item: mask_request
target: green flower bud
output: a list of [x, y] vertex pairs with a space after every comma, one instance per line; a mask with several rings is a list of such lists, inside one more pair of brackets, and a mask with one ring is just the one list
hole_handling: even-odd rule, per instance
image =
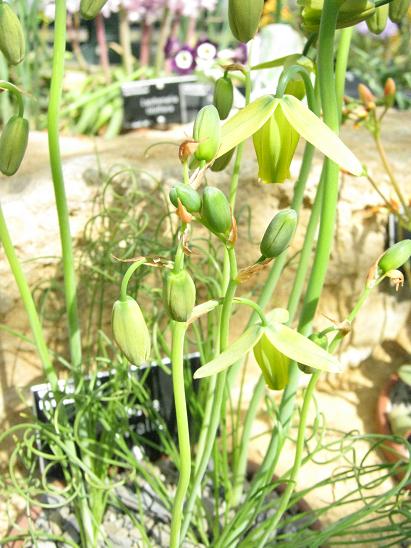
[[297, 225], [298, 217], [296, 211], [292, 209], [285, 209], [276, 214], [268, 226], [261, 241], [260, 248], [261, 253], [264, 258], [274, 258], [281, 254], [289, 245], [294, 235]]
[[228, 11], [230, 28], [235, 38], [241, 42], [246, 43], [254, 37], [257, 31], [262, 15], [264, 4], [264, 0], [229, 0], [229, 6]]
[[140, 308], [137, 302], [128, 295], [126, 301], [118, 300], [114, 303], [112, 314], [112, 328], [114, 340], [127, 359], [134, 365], [139, 365], [145, 362], [149, 359], [151, 346], [150, 335], [147, 326]]
[[[326, 336], [319, 333], [312, 333], [308, 338], [322, 348], [322, 349], [327, 350], [328, 348], [328, 340]], [[314, 368], [304, 364], [300, 363], [297, 364], [301, 371], [307, 374], [313, 374], [316, 370]]]
[[28, 144], [29, 128], [29, 124], [27, 120], [19, 116], [12, 116], [3, 129], [0, 139], [0, 170], [4, 175], [11, 176], [15, 174], [19, 168], [23, 159]]
[[229, 151], [220, 157], [215, 160], [211, 166], [211, 171], [216, 172], [220, 172], [224, 170], [229, 164], [230, 163], [234, 153], [236, 149], [234, 148]]
[[197, 148], [194, 154], [199, 161], [211, 162], [216, 155], [220, 146], [221, 138], [221, 132], [220, 119], [217, 110], [214, 105], [207, 105], [198, 112], [194, 125], [193, 132], [193, 138], [198, 144]]
[[193, 281], [187, 270], [183, 270], [177, 273], [172, 272], [167, 275], [164, 287], [164, 296], [165, 304], [171, 318], [176, 321], [180, 322], [184, 322], [188, 320], [192, 312], [195, 305], [196, 295], [196, 289]]
[[386, 4], [376, 9], [374, 14], [365, 21], [370, 31], [375, 34], [381, 34], [384, 30], [386, 26], [388, 19], [389, 6]]
[[83, 18], [89, 20], [94, 19], [98, 15], [105, 4], [106, 4], [107, 0], [81, 0], [80, 5], [80, 13]]
[[[343, 28], [353, 26], [358, 23], [365, 20], [375, 12], [374, 2], [370, 0], [340, 0], [340, 7], [337, 22], [337, 28]], [[303, 29], [309, 33], [314, 32], [318, 32], [320, 23], [322, 9], [324, 0], [298, 0], [298, 4], [303, 7], [301, 13]]]
[[296, 149], [299, 139], [299, 133], [293, 128], [284, 115], [281, 108], [277, 107], [274, 113], [270, 118], [253, 136], [253, 141], [259, 168], [258, 177], [265, 183], [281, 183], [290, 177], [290, 165]]
[[200, 211], [201, 207], [201, 198], [198, 192], [189, 185], [183, 184], [180, 183], [172, 188], [169, 194], [170, 202], [176, 207], [178, 207], [178, 199], [189, 213], [196, 213]]
[[25, 41], [22, 27], [19, 19], [9, 4], [2, 2], [0, 5], [0, 49], [6, 58], [9, 64], [13, 65], [17, 65], [23, 60], [25, 53]]
[[290, 360], [286, 356], [276, 349], [264, 333], [253, 349], [255, 358], [262, 371], [264, 379], [268, 387], [273, 390], [283, 390], [288, 382]]
[[228, 116], [232, 108], [233, 104], [234, 90], [232, 82], [230, 78], [226, 75], [220, 78], [215, 82], [214, 95], [213, 103], [217, 110], [220, 118], [220, 120], [225, 120]]
[[229, 203], [224, 193], [216, 187], [207, 186], [204, 190], [202, 201], [202, 207], [201, 214], [203, 219], [210, 229], [215, 233], [228, 235], [232, 225], [232, 217]]
[[403, 266], [411, 257], [411, 239], [407, 239], [399, 242], [390, 247], [383, 255], [380, 259], [378, 263], [378, 267], [380, 272], [384, 274], [392, 270], [396, 270]]
[[410, 4], [410, 0], [392, 0], [389, 5], [389, 18], [395, 23], [401, 23], [401, 22], [407, 14]]

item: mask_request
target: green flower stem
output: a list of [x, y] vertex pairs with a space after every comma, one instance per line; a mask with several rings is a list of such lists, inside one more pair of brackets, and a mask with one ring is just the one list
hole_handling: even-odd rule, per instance
[[4, 81], [0, 81], [0, 89], [3, 89], [9, 91], [16, 99], [18, 107], [18, 115], [21, 117], [25, 116], [24, 115], [24, 106], [23, 97], [21, 91], [14, 85], [9, 82]]
[[44, 336], [39, 317], [25, 276], [11, 240], [6, 221], [4, 217], [3, 211], [0, 204], [0, 239], [3, 245], [5, 253], [20, 293], [21, 298], [27, 313], [37, 350], [40, 357], [45, 375], [53, 390], [57, 390], [57, 375], [52, 363]]
[[129, 23], [127, 10], [122, 6], [120, 6], [119, 15], [119, 26], [120, 40], [122, 51], [122, 61], [124, 70], [127, 76], [132, 73], [133, 65], [133, 58], [131, 46], [130, 23]]
[[[230, 205], [233, 213], [234, 214], [237, 193], [240, 173], [240, 169], [243, 156], [245, 143], [243, 142], [237, 148], [235, 161], [230, 185], [229, 198]], [[251, 89], [251, 77], [249, 68], [244, 72], [245, 74], [245, 105], [248, 105], [250, 101]]]
[[77, 382], [80, 378], [82, 357], [81, 352], [81, 339], [78, 313], [74, 264], [74, 256], [70, 231], [69, 216], [63, 176], [59, 139], [59, 118], [64, 72], [64, 59], [66, 43], [66, 0], [56, 0], [53, 61], [48, 114], [48, 130], [50, 165], [52, 174], [61, 240], [64, 276], [64, 285], [69, 333], [70, 351], [74, 377]]
[[[190, 524], [192, 512], [201, 487], [201, 483], [205, 473], [212, 452], [219, 423], [226, 385], [227, 371], [223, 371], [217, 375], [215, 391], [209, 419], [206, 423], [208, 426], [206, 440], [204, 444], [204, 450], [202, 454], [198, 454], [198, 463], [196, 462], [194, 478], [190, 494], [185, 507], [185, 513], [182, 530], [182, 538], [184, 538]], [[228, 248], [227, 250], [229, 265], [230, 280], [227, 288], [222, 307], [220, 329], [220, 352], [222, 352], [227, 348], [229, 340], [229, 329], [233, 299], [238, 285], [237, 278], [238, 273], [235, 252], [233, 248]]]
[[179, 477], [177, 489], [174, 499], [172, 513], [170, 546], [173, 548], [178, 548], [180, 544], [181, 527], [183, 512], [183, 507], [186, 494], [190, 482], [191, 466], [191, 451], [188, 422], [184, 380], [184, 343], [186, 328], [186, 323], [172, 321], [172, 353], [171, 357], [172, 369], [173, 389], [175, 404], [180, 459], [179, 460]]
[[245, 305], [251, 307], [260, 318], [263, 326], [269, 325], [268, 324], [268, 322], [263, 310], [259, 305], [250, 299], [245, 298], [241, 297], [233, 298], [233, 302]]
[[338, 108], [340, 112], [340, 122], [341, 124], [343, 100], [345, 89], [345, 84], [349, 53], [354, 27], [349, 27], [341, 30], [340, 37], [340, 41], [338, 47], [336, 59], [336, 66], [337, 68], [335, 76], [336, 99]]
[[127, 292], [128, 284], [134, 272], [141, 266], [146, 262], [146, 258], [142, 258], [131, 265], [126, 272], [122, 280], [120, 292], [120, 299], [124, 302], [127, 298]]

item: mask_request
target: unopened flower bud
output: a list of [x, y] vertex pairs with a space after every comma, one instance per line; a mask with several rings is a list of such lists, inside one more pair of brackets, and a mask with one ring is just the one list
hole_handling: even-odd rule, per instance
[[276, 214], [268, 226], [261, 241], [260, 248], [261, 253], [264, 258], [274, 258], [281, 254], [289, 245], [294, 235], [297, 225], [298, 216], [295, 210], [291, 209], [286, 209]]
[[253, 349], [254, 356], [262, 372], [265, 381], [268, 387], [273, 390], [283, 390], [288, 382], [290, 360], [283, 354], [272, 344], [267, 336], [264, 333]]
[[375, 34], [381, 34], [385, 29], [388, 19], [388, 14], [389, 8], [388, 3], [376, 9], [374, 13], [365, 21], [370, 31]]
[[2, 2], [0, 4], [0, 49], [6, 58], [7, 62], [12, 65], [17, 65], [23, 60], [25, 53], [25, 41], [22, 27], [19, 19], [8, 3]]
[[0, 170], [4, 175], [11, 176], [15, 174], [20, 166], [27, 148], [29, 132], [29, 124], [27, 120], [19, 116], [12, 116], [3, 129], [0, 139]]
[[[323, 349], [326, 350], [328, 349], [328, 341], [327, 336], [319, 333], [312, 333], [308, 338]], [[315, 370], [314, 368], [304, 364], [300, 363], [297, 364], [299, 369], [306, 374], [312, 374], [316, 371]]]
[[214, 105], [207, 105], [198, 112], [194, 125], [193, 132], [193, 138], [197, 143], [197, 147], [194, 154], [197, 160], [208, 162], [212, 161], [216, 155], [220, 146], [221, 138], [221, 131], [220, 120], [218, 112]]
[[229, 151], [215, 160], [211, 166], [211, 171], [215, 172], [219, 172], [224, 170], [229, 164], [230, 163], [234, 153], [236, 149], [234, 148]]
[[388, 78], [385, 83], [384, 90], [384, 101], [387, 108], [390, 108], [394, 105], [396, 92], [396, 86], [395, 82], [392, 78]]
[[213, 103], [217, 110], [221, 120], [225, 120], [228, 116], [232, 108], [233, 104], [234, 91], [233, 84], [229, 76], [225, 75], [217, 80], [215, 83]]
[[165, 304], [171, 318], [176, 321], [181, 322], [186, 322], [189, 318], [195, 305], [196, 295], [196, 291], [194, 283], [190, 275], [185, 269], [177, 273], [172, 272], [167, 275], [164, 287], [164, 296]]
[[132, 298], [129, 295], [126, 300], [117, 300], [114, 304], [112, 314], [112, 327], [114, 340], [127, 359], [134, 365], [141, 365], [149, 360], [151, 343], [149, 331], [138, 303]]
[[170, 202], [176, 207], [178, 207], [178, 199], [181, 203], [189, 213], [196, 213], [200, 211], [201, 207], [201, 198], [198, 192], [189, 185], [183, 184], [180, 183], [172, 188], [169, 194]]
[[83, 18], [89, 20], [93, 19], [99, 14], [101, 10], [107, 2], [109, 0], [81, 0], [80, 5], [80, 13]]
[[264, 6], [264, 0], [229, 0], [229, 6], [228, 11], [230, 28], [235, 38], [241, 42], [246, 43], [254, 37], [258, 29]]
[[410, 259], [411, 255], [411, 239], [407, 239], [399, 242], [390, 247], [381, 257], [378, 262], [378, 268], [380, 273], [386, 274], [390, 271], [399, 269]]
[[232, 217], [229, 203], [224, 193], [216, 187], [207, 186], [204, 191], [202, 201], [202, 206], [201, 215], [206, 224], [214, 233], [227, 235], [230, 232], [232, 224]]
[[375, 108], [375, 97], [369, 88], [365, 85], [361, 83], [358, 86], [358, 93], [361, 100], [367, 110], [371, 110]]
[[401, 23], [404, 18], [407, 14], [408, 10], [410, 6], [410, 0], [392, 0], [389, 5], [389, 16], [391, 20], [395, 23]]

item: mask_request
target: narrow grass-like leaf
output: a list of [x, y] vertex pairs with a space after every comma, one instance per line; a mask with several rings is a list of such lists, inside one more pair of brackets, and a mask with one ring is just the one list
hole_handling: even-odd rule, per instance
[[261, 128], [268, 119], [274, 112], [280, 100], [271, 95], [266, 95], [255, 100], [228, 120], [222, 127], [221, 140], [221, 146], [215, 158], [219, 158], [250, 137]]
[[319, 118], [306, 107], [303, 103], [293, 96], [289, 95], [285, 95], [281, 100], [280, 104], [284, 114], [289, 122], [300, 135], [307, 141], [313, 145], [325, 155], [345, 170], [353, 174], [358, 176], [363, 173], [363, 167], [357, 158], [333, 131]]
[[283, 354], [293, 360], [317, 369], [336, 373], [341, 371], [341, 367], [339, 361], [335, 357], [307, 338], [284, 324], [275, 323], [266, 328], [264, 332], [272, 344]]
[[261, 63], [252, 67], [251, 66], [251, 70], [261, 70], [279, 67], [283, 66], [286, 62], [292, 64], [298, 60], [302, 55], [298, 53], [296, 54], [292, 54], [279, 58], [269, 61]]
[[256, 324], [249, 327], [238, 339], [216, 358], [198, 369], [194, 374], [194, 379], [207, 377], [218, 373], [226, 369], [237, 361], [245, 356], [256, 344], [264, 332], [264, 328], [260, 324]]

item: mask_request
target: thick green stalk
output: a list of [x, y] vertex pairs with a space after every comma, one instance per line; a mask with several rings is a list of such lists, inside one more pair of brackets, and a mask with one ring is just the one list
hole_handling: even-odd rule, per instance
[[171, 359], [172, 367], [173, 389], [176, 413], [179, 449], [180, 458], [179, 463], [179, 477], [177, 489], [174, 499], [173, 504], [171, 527], [171, 537], [170, 544], [171, 548], [178, 548], [180, 545], [181, 527], [183, 512], [183, 507], [186, 494], [190, 482], [191, 466], [191, 450], [185, 393], [184, 376], [184, 343], [186, 328], [186, 323], [172, 321], [172, 352]]
[[55, 13], [55, 24], [53, 58], [48, 114], [48, 133], [50, 162], [60, 231], [64, 276], [64, 285], [68, 323], [71, 360], [75, 380], [80, 379], [82, 358], [81, 351], [81, 339], [78, 313], [73, 249], [70, 231], [69, 216], [62, 167], [59, 139], [59, 116], [61, 101], [64, 72], [64, 60], [66, 44], [66, 0], [56, 0]]
[[52, 364], [40, 321], [26, 278], [20, 264], [10, 237], [3, 211], [0, 204], [0, 237], [8, 261], [20, 293], [20, 296], [27, 313], [37, 350], [41, 360], [44, 372], [49, 383], [54, 391], [57, 387], [57, 375]]
[[[185, 509], [185, 515], [182, 530], [182, 538], [184, 538], [190, 524], [192, 511], [200, 490], [202, 481], [212, 452], [219, 423], [224, 395], [226, 388], [226, 380], [227, 372], [223, 371], [217, 375], [216, 388], [212, 410], [208, 425], [208, 429], [203, 453], [200, 457], [198, 466], [196, 463], [196, 471], [193, 482], [191, 491]], [[220, 334], [220, 352], [222, 352], [227, 348], [229, 340], [229, 329], [233, 299], [238, 285], [237, 278], [238, 273], [235, 252], [233, 248], [228, 248], [230, 280], [224, 299], [221, 313]]]

